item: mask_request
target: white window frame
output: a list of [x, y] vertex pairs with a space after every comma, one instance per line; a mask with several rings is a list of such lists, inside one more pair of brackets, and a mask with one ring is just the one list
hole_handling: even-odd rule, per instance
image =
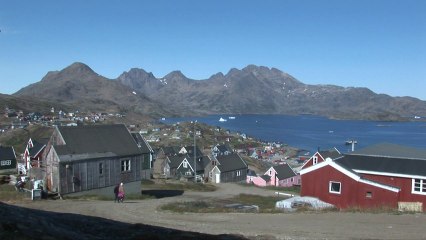
[[[412, 179], [412, 189], [411, 193], [413, 194], [426, 195], [426, 179]], [[417, 187], [420, 190], [416, 190]], [[419, 186], [416, 186], [417, 185]]]
[[[329, 193], [336, 194], [341, 194], [342, 185], [341, 182], [333, 181], [329, 181]], [[332, 185], [334, 184], [339, 184], [339, 191], [336, 191], [332, 190]]]
[[131, 170], [131, 160], [129, 159], [123, 159], [122, 161], [121, 159], [121, 164], [120, 169], [121, 167], [121, 172], [130, 172]]
[[188, 168], [188, 165], [186, 161], [184, 161], [183, 164], [183, 168]]
[[237, 176], [241, 176], [241, 171], [239, 169], [237, 172]]
[[98, 165], [99, 167], [99, 175], [103, 175], [104, 173], [104, 165], [101, 161]]
[[318, 157], [317, 156], [313, 156], [313, 165], [319, 164], [318, 163]]

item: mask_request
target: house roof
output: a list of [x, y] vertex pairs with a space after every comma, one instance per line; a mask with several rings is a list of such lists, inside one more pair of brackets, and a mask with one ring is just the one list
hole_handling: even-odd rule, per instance
[[221, 155], [216, 157], [216, 158], [219, 163], [219, 165], [217, 166], [222, 173], [241, 169], [248, 168], [247, 164], [246, 163], [237, 153], [232, 153], [234, 154], [225, 155]]
[[271, 176], [267, 175], [261, 175], [263, 176], [259, 176], [264, 180], [266, 181], [264, 182], [269, 182], [271, 180]]
[[151, 147], [146, 141], [144, 137], [139, 133], [131, 133], [133, 138], [134, 138], [143, 153], [149, 153], [153, 152], [152, 148]]
[[327, 150], [323, 151], [321, 151], [317, 152], [324, 158], [324, 160], [328, 158], [335, 159], [341, 156], [342, 156], [340, 152], [335, 148]]
[[227, 151], [230, 152], [232, 152], [232, 149], [226, 144], [221, 144], [223, 145], [218, 145], [216, 146], [219, 151], [223, 153]]
[[[186, 146], [184, 147], [187, 152], [187, 154], [191, 157], [195, 156], [193, 155], [194, 151], [194, 146]], [[204, 155], [201, 150], [197, 147], [195, 147], [196, 157], [201, 156], [203, 156]]]
[[273, 168], [277, 173], [276, 177], [277, 176], [279, 180], [282, 180], [296, 176], [296, 174], [291, 167], [287, 164], [281, 164], [283, 165], [273, 166]]
[[76, 126], [71, 127], [65, 126], [56, 127], [65, 142], [65, 145], [54, 146], [58, 155], [83, 155], [87, 158], [103, 156], [126, 156], [137, 155], [142, 153], [133, 137], [124, 125], [120, 124], [115, 125], [98, 125]]
[[249, 169], [247, 173], [247, 176], [257, 176], [256, 172], [253, 170]]
[[373, 172], [378, 173], [384, 175], [394, 174], [411, 175], [422, 176], [426, 176], [426, 160], [416, 159], [401, 158], [389, 157], [371, 156], [353, 155], [348, 155], [336, 160], [337, 163], [357, 172]]
[[169, 156], [168, 159], [169, 167], [172, 168], [177, 168], [187, 156], [182, 155], [179, 155], [175, 156]]
[[426, 176], [426, 151], [421, 149], [417, 149], [398, 145], [385, 143], [376, 145], [347, 154], [340, 159], [335, 161], [357, 172], [373, 172], [377, 174], [388, 175], [392, 174], [395, 175], [405, 175]]
[[16, 160], [15, 152], [13, 148], [14, 147], [8, 147], [0, 146], [0, 160]]
[[33, 157], [37, 156], [40, 152], [41, 151], [46, 147], [47, 140], [42, 140], [36, 141], [38, 140], [33, 140], [32, 139], [33, 147], [29, 149], [29, 153], [31, 157]]
[[391, 157], [400, 158], [421, 159], [426, 160], [426, 149], [420, 149], [388, 143], [382, 143], [374, 145], [346, 154], [348, 155], [355, 155], [372, 156]]
[[197, 171], [202, 169], [204, 172], [205, 167], [211, 162], [211, 160], [209, 156], [203, 156], [200, 158], [196, 158], [198, 159], [197, 164]]
[[178, 154], [180, 149], [179, 147], [167, 146], [162, 148], [163, 153], [167, 156], [171, 156], [176, 155]]
[[306, 164], [310, 163], [314, 156], [318, 154], [324, 159], [322, 160], [326, 160], [329, 158], [332, 160], [334, 160], [342, 156], [342, 155], [336, 148], [332, 148], [332, 149], [320, 151], [318, 151], [313, 155], [309, 158], [309, 160], [304, 163], [301, 168], [304, 169]]

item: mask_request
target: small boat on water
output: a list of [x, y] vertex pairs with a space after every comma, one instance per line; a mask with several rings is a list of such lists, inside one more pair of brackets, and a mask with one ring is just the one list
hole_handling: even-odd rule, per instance
[[220, 117], [219, 121], [222, 122], [226, 122], [227, 120], [221, 117]]
[[232, 116], [227, 117], [230, 119], [236, 119], [236, 117]]

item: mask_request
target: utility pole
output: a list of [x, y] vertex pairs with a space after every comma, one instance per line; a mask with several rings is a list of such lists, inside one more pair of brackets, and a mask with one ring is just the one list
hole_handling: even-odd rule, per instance
[[197, 163], [196, 158], [196, 131], [195, 133], [196, 129], [195, 131], [196, 123], [198, 121], [194, 121], [194, 128], [193, 132], [194, 142], [194, 152], [193, 150], [194, 158], [194, 181], [196, 184], [197, 180], [196, 167], [196, 161]]

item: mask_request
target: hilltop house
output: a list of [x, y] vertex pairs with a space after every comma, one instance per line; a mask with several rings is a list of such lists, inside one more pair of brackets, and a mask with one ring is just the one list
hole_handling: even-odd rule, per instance
[[300, 173], [302, 180], [301, 195], [317, 197], [321, 200], [332, 204], [339, 208], [359, 207], [364, 208], [389, 207], [403, 210], [422, 211], [426, 211], [426, 150], [422, 150], [391, 144], [380, 144], [339, 156], [335, 155], [324, 158], [320, 157], [325, 155], [316, 153], [303, 167]]
[[[151, 168], [152, 156], [149, 145], [144, 141], [137, 143], [125, 126], [121, 124], [115, 125], [97, 125], [70, 127], [56, 127], [46, 147], [45, 153], [46, 165], [46, 186], [48, 190], [62, 194], [68, 194], [91, 190], [96, 190], [104, 188], [113, 188], [113, 186], [121, 182], [134, 186], [135, 192], [140, 192], [140, 179], [149, 179], [151, 175]], [[112, 193], [112, 189], [108, 193]]]
[[217, 157], [219, 155], [227, 155], [232, 153], [233, 151], [229, 145], [228, 144], [224, 144], [220, 145], [218, 144], [214, 146], [213, 145], [212, 152], [212, 156]]

